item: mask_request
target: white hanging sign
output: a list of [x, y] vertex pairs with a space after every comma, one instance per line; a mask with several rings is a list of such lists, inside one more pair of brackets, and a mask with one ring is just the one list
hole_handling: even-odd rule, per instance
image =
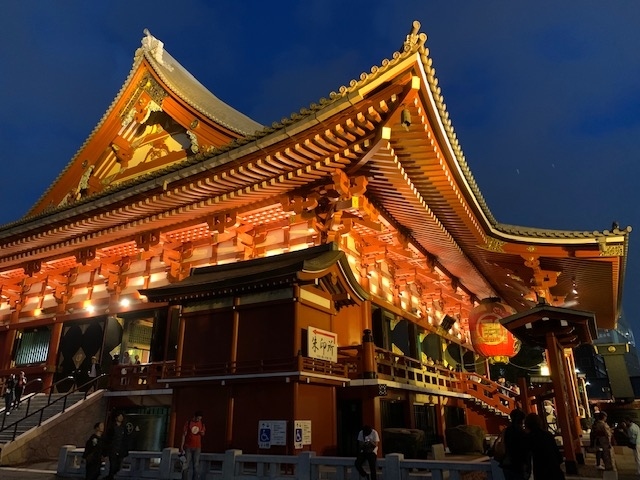
[[309, 357], [333, 362], [337, 362], [337, 347], [338, 343], [337, 338], [337, 334], [333, 332], [323, 330], [315, 327], [309, 326], [308, 331], [308, 343], [307, 348]]

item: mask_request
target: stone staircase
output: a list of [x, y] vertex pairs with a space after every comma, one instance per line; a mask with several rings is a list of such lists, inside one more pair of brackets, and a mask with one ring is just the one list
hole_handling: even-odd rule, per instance
[[0, 409], [0, 447], [5, 444], [14, 440], [25, 433], [47, 421], [49, 419], [67, 409], [78, 402], [83, 400], [85, 393], [80, 391], [76, 391], [63, 398], [66, 394], [52, 394], [50, 398], [48, 394], [42, 393], [29, 396], [23, 399], [19, 408], [13, 410], [6, 416], [4, 408]]

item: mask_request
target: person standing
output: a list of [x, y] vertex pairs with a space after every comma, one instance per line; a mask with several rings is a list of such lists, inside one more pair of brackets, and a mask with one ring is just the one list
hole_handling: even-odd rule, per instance
[[11, 373], [6, 379], [4, 385], [4, 394], [3, 394], [5, 402], [5, 415], [9, 415], [13, 404], [14, 400], [16, 381], [15, 374]]
[[600, 453], [603, 465], [598, 465], [597, 468], [605, 470], [613, 470], [612, 450], [612, 446], [611, 442], [612, 434], [611, 428], [606, 423], [607, 414], [604, 412], [599, 412], [595, 414], [595, 421], [590, 432], [591, 442], [596, 449], [601, 449]]
[[101, 421], [94, 425], [94, 431], [85, 444], [85, 449], [83, 455], [86, 466], [86, 474], [85, 476], [86, 480], [96, 480], [99, 478], [102, 461], [103, 447], [103, 439], [104, 425]]
[[564, 460], [556, 443], [553, 435], [544, 428], [544, 421], [540, 416], [534, 413], [530, 413], [526, 417], [524, 421], [525, 430], [527, 433], [532, 456], [533, 470], [533, 476], [534, 480], [564, 480], [565, 477], [561, 467]]
[[15, 386], [15, 390], [13, 404], [13, 409], [19, 408], [20, 403], [24, 388], [27, 382], [26, 376], [23, 370], [18, 375]]
[[[377, 474], [377, 459], [378, 445], [380, 441], [379, 435], [375, 429], [365, 424], [357, 435], [358, 447], [358, 454], [355, 461], [355, 466], [361, 477], [367, 479], [376, 480]], [[368, 462], [370, 474], [367, 474], [363, 467], [364, 461]]]
[[97, 356], [91, 356], [91, 364], [89, 369], [87, 373], [88, 373], [89, 380], [94, 382], [89, 386], [88, 391], [94, 390], [94, 391], [98, 389], [96, 378], [98, 378], [102, 373], [101, 366], [98, 362]]
[[500, 465], [503, 470], [505, 480], [528, 480], [531, 474], [531, 452], [528, 439], [524, 427], [525, 413], [519, 409], [515, 409], [510, 412], [510, 425], [505, 429], [504, 434], [505, 455], [500, 462]]
[[205, 434], [205, 425], [203, 422], [203, 412], [199, 410], [194, 413], [192, 418], [186, 422], [184, 426], [180, 450], [186, 454], [186, 462], [187, 466], [186, 475], [186, 480], [199, 479], [199, 466], [202, 443], [202, 438]]
[[121, 360], [121, 364], [124, 365], [131, 365], [131, 359], [130, 355], [128, 351], [125, 351]]
[[[130, 444], [132, 439], [133, 429], [128, 430], [125, 421], [125, 417], [122, 412], [118, 412], [108, 428], [104, 440], [104, 451], [109, 460], [109, 472], [106, 480], [112, 480], [121, 468], [123, 459], [128, 456]], [[135, 426], [135, 432], [139, 431], [139, 427]]]
[[640, 427], [633, 421], [630, 416], [625, 417], [625, 422], [627, 426], [628, 442], [628, 446], [633, 450], [636, 467], [636, 473], [640, 475]]

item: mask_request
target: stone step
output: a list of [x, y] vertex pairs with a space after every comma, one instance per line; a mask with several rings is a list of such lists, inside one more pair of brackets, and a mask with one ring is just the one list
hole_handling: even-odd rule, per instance
[[[39, 394], [32, 397], [28, 406], [29, 416], [25, 417], [27, 410], [27, 402], [21, 403], [21, 407], [11, 412], [5, 419], [5, 425], [4, 430], [0, 431], [0, 445], [14, 439], [14, 430], [15, 426], [9, 426], [18, 419], [18, 422], [15, 437], [22, 435], [31, 429], [39, 425], [41, 413], [37, 411], [46, 406], [42, 414], [42, 423], [61, 412], [65, 408], [67, 409], [79, 401], [83, 400], [84, 396], [84, 392], [74, 392], [68, 396], [65, 400], [56, 401], [66, 394], [53, 394], [50, 398], [48, 394]], [[4, 415], [4, 409], [1, 409], [0, 415]], [[49, 399], [53, 403], [48, 406]]]

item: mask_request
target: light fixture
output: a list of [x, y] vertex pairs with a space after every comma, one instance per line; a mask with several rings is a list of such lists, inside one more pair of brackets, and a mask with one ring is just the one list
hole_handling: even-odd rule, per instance
[[540, 375], [543, 376], [550, 376], [550, 371], [549, 367], [546, 362], [547, 361], [543, 361], [540, 365]]
[[404, 108], [401, 113], [401, 123], [404, 129], [408, 131], [410, 126], [412, 122], [411, 117], [411, 113], [409, 109], [408, 108]]
[[452, 328], [455, 322], [455, 318], [452, 317], [448, 315], [445, 315], [441, 322], [440, 326], [443, 330], [448, 331]]
[[543, 358], [541, 363], [539, 364], [540, 368], [540, 375], [543, 376], [550, 376], [550, 371], [546, 358], [546, 352], [543, 352]]

